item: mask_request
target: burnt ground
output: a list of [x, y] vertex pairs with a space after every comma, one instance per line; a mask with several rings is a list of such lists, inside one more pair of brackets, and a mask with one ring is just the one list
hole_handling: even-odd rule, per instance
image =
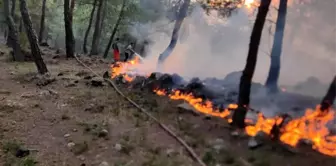
[[[57, 80], [45, 86], [37, 86], [36, 69], [33, 63], [28, 62], [22, 63], [10, 62], [7, 48], [1, 45], [0, 69], [0, 140], [1, 144], [0, 153], [0, 165], [9, 166], [23, 165], [30, 166], [38, 165], [45, 166], [127, 166], [191, 166], [198, 165], [190, 157], [183, 147], [169, 135], [164, 132], [161, 128], [115, 92], [113, 88], [106, 84], [95, 86], [91, 85], [92, 74], [74, 60], [66, 60], [56, 55], [55, 51], [44, 48], [44, 57], [51, 74]], [[253, 165], [258, 166], [268, 166], [335, 165], [335, 158], [327, 157], [311, 151], [310, 148], [303, 147], [298, 150], [290, 150], [276, 143], [268, 143], [264, 146], [255, 150], [249, 150], [247, 144], [249, 138], [235, 138], [231, 136], [225, 120], [197, 116], [188, 112], [180, 112], [176, 106], [184, 101], [172, 101], [163, 96], [159, 97], [152, 93], [120, 86], [121, 90], [160, 120], [184, 139], [192, 146], [200, 157], [210, 166], [222, 166], [226, 165], [235, 166]], [[81, 59], [101, 75], [109, 68], [109, 63], [103, 60], [95, 59]], [[241, 159], [249, 162], [244, 164]]]

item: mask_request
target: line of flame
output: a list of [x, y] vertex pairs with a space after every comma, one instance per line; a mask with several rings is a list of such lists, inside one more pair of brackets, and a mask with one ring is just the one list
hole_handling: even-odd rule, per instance
[[[322, 113], [317, 105], [315, 110], [311, 109], [307, 109], [304, 116], [289, 121], [286, 125], [281, 128], [281, 132], [280, 139], [282, 142], [294, 147], [298, 144], [301, 139], [308, 140], [312, 143], [312, 148], [317, 151], [323, 154], [330, 156], [336, 156], [336, 135], [331, 135], [326, 125], [328, 122], [332, 121], [335, 117], [335, 111], [331, 110], [326, 113]], [[198, 111], [205, 114], [222, 118], [226, 118], [229, 122], [233, 119], [228, 118], [232, 110], [238, 107], [236, 104], [230, 104], [225, 110], [214, 109], [213, 104], [209, 101], [204, 101], [200, 98], [196, 98], [191, 94], [185, 94], [177, 90], [167, 95], [167, 93], [163, 90], [157, 89], [153, 91], [158, 95], [163, 96], [167, 96], [173, 100], [183, 100], [187, 102], [191, 105]], [[272, 127], [275, 123], [279, 124], [283, 119], [279, 117], [270, 118], [266, 118], [259, 112], [257, 121], [254, 125], [245, 127], [245, 132], [250, 136], [255, 136], [259, 132], [263, 132], [270, 135]], [[128, 75], [128, 67], [140, 62], [136, 59], [131, 61], [122, 63], [118, 63], [117, 65], [112, 65], [111, 69], [112, 71], [112, 78], [122, 75], [125, 80], [130, 82], [133, 81], [134, 77]]]

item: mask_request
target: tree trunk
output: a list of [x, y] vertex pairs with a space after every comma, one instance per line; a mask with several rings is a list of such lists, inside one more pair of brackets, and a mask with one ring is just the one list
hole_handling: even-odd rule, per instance
[[275, 32], [272, 50], [271, 55], [271, 61], [270, 68], [267, 79], [265, 85], [267, 89], [268, 89], [270, 93], [274, 93], [278, 92], [278, 85], [277, 85], [280, 72], [280, 66], [282, 49], [284, 33], [286, 21], [287, 5], [287, 1], [289, 0], [280, 0], [279, 5], [278, 15], [277, 19]]
[[14, 19], [15, 15], [16, 3], [16, 0], [12, 0], [11, 13], [11, 14]]
[[48, 72], [48, 70], [42, 58], [42, 54], [38, 44], [38, 42], [36, 34], [32, 26], [32, 24], [30, 16], [28, 10], [27, 5], [25, 0], [20, 0], [20, 9], [24, 25], [24, 26], [26, 30], [27, 37], [29, 41], [31, 50], [31, 53], [33, 57], [39, 73], [42, 74], [44, 74]]
[[19, 27], [19, 32], [23, 32], [23, 21], [21, 17]]
[[88, 51], [86, 45], [87, 45], [87, 41], [92, 25], [94, 14], [96, 6], [97, 0], [94, 0], [94, 2], [92, 10], [90, 16], [89, 24], [87, 29], [85, 33], [83, 47], [83, 51], [86, 55]]
[[65, 34], [66, 52], [66, 57], [68, 58], [72, 58], [74, 57], [75, 45], [75, 41], [72, 28], [72, 14], [70, 10], [70, 0], [64, 0], [64, 14], [65, 30]]
[[[102, 33], [104, 29], [104, 25], [106, 17], [107, 11], [107, 0], [102, 0], [104, 1], [103, 5], [101, 22], [100, 27], [101, 31], [99, 32], [100, 34], [101, 37], [101, 33]], [[103, 48], [102, 47], [98, 47], [99, 52], [101, 52]]]
[[[11, 17], [14, 23], [14, 27], [15, 25], [15, 20], [14, 22], [15, 12], [16, 4], [16, 0], [11, 0], [12, 4], [11, 6], [11, 10], [9, 13], [9, 7], [8, 8], [8, 12], [10, 16], [11, 14]], [[13, 37], [13, 35], [16, 35], [11, 33], [15, 33], [13, 32], [12, 32], [10, 29], [9, 31], [6, 43], [7, 46], [10, 47], [13, 45], [11, 44], [15, 42], [16, 41], [12, 41]], [[9, 1], [8, 0], [8, 4], [9, 6]]]
[[250, 39], [249, 49], [245, 67], [242, 74], [239, 87], [238, 104], [238, 110], [234, 111], [232, 124], [237, 127], [240, 128], [244, 128], [245, 126], [244, 120], [246, 115], [250, 100], [250, 92], [252, 79], [255, 69], [256, 65], [259, 46], [265, 21], [269, 8], [271, 0], [261, 0], [260, 7], [259, 5], [258, 11]]
[[321, 111], [325, 111], [329, 110], [329, 109], [333, 104], [335, 99], [336, 93], [336, 76], [335, 76], [330, 85], [326, 95], [324, 97], [321, 103], [320, 111], [321, 109]]
[[184, 0], [184, 2], [182, 5], [177, 17], [172, 34], [172, 35], [170, 43], [163, 53], [161, 54], [160, 55], [158, 60], [159, 64], [163, 63], [166, 58], [171, 54], [176, 45], [178, 39], [179, 31], [183, 22], [183, 21], [187, 14], [189, 5], [190, 5], [190, 0]]
[[39, 40], [39, 44], [41, 44], [43, 39], [43, 35], [45, 26], [45, 14], [46, 4], [46, 0], [43, 0], [42, 5], [42, 11], [40, 23], [39, 35], [38, 40]]
[[106, 2], [108, 1], [104, 0], [103, 0], [102, 15], [100, 26], [101, 29], [100, 34], [102, 32], [104, 25], [104, 21], [106, 17], [107, 10], [107, 6]]
[[8, 24], [9, 33], [8, 37], [10, 41], [10, 46], [12, 47], [13, 51], [13, 60], [16, 61], [24, 61], [24, 55], [22, 54], [21, 47], [19, 43], [18, 36], [17, 28], [16, 27], [13, 19], [12, 16], [9, 11], [9, 0], [4, 0], [4, 12], [6, 20], [7, 26]]
[[101, 17], [103, 4], [103, 0], [99, 0], [99, 4], [98, 9], [96, 15], [96, 19], [94, 32], [93, 34], [92, 43], [90, 55], [97, 55], [99, 53], [98, 48], [100, 39], [101, 31]]
[[117, 21], [114, 27], [108, 43], [104, 53], [104, 58], [107, 58], [109, 51], [113, 41], [115, 35], [117, 31], [119, 25], [123, 17], [124, 9], [126, 5], [127, 0], [123, 0], [123, 2], [121, 10], [119, 14], [118, 20]]
[[73, 15], [75, 6], [75, 0], [69, 0], [71, 1], [70, 4], [71, 2], [70, 7], [70, 17], [71, 15], [70, 19], [72, 23], [73, 21], [73, 17], [74, 13]]

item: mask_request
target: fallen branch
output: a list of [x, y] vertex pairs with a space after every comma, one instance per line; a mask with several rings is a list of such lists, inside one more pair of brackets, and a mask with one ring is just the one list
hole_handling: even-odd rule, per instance
[[95, 75], [98, 77], [102, 78], [107, 82], [114, 88], [116, 92], [127, 100], [133, 105], [150, 118], [154, 121], [165, 131], [175, 139], [183, 146], [185, 147], [188, 152], [197, 163], [202, 166], [206, 166], [206, 165], [198, 156], [190, 146], [180, 137], [171, 130], [165, 125], [163, 124], [156, 118], [143, 108], [120, 91], [118, 87], [115, 84], [110, 78], [104, 78], [95, 72], [88, 66], [84, 63], [75, 55], [75, 59], [83, 66], [89, 70]]

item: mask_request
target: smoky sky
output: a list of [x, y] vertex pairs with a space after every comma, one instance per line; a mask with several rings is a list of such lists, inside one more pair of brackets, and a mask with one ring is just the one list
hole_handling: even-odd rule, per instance
[[[254, 22], [255, 16], [251, 11], [245, 8], [241, 8], [229, 18], [222, 18], [217, 15], [215, 11], [207, 15], [201, 7], [197, 5], [193, 5], [191, 14], [185, 19], [180, 32], [180, 37], [176, 47], [172, 54], [166, 61], [164, 65], [164, 71], [168, 73], [177, 73], [186, 78], [197, 77], [205, 78], [210, 77], [224, 78], [229, 73], [235, 71], [241, 71], [245, 65], [251, 31]], [[336, 31], [336, 25], [335, 0], [323, 0], [323, 3], [313, 4], [290, 4], [288, 8], [281, 62], [281, 68], [279, 82], [282, 85], [292, 85], [305, 80], [310, 77], [316, 77], [323, 83], [329, 83], [336, 72], [336, 53], [335, 49]], [[159, 19], [152, 22], [135, 24], [131, 29], [132, 34], [140, 39], [147, 37], [153, 42], [149, 47], [149, 54], [144, 64], [139, 67], [143, 70], [155, 71], [158, 57], [168, 45], [171, 37], [170, 35], [174, 25], [165, 17], [165, 13], [168, 9], [166, 1], [156, 1], [154, 5], [148, 0], [142, 0], [142, 8], [155, 11]], [[253, 79], [256, 82], [264, 83], [266, 79], [270, 65], [270, 59], [269, 54], [272, 47], [274, 30], [277, 13], [271, 6], [264, 28], [261, 43], [259, 49], [257, 66]]]

